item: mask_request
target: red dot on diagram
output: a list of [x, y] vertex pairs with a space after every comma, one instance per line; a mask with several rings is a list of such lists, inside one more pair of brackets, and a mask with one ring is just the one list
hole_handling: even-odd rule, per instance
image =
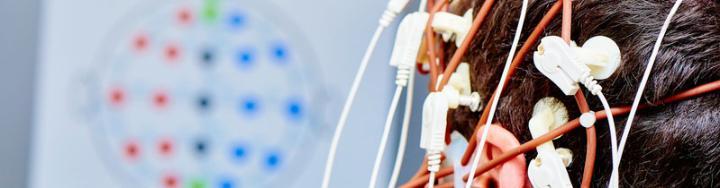
[[144, 34], [138, 34], [133, 41], [133, 47], [136, 51], [141, 52], [146, 50], [148, 46], [149, 40], [148, 42], [148, 37]]
[[125, 99], [126, 98], [125, 93], [122, 89], [118, 88], [114, 88], [110, 90], [109, 97], [110, 103], [114, 106], [120, 106], [124, 103]]
[[156, 108], [160, 108], [160, 109], [164, 108], [168, 105], [169, 99], [169, 98], [166, 93], [162, 91], [159, 91], [155, 93], [153, 97], [153, 103]]
[[140, 154], [140, 150], [138, 145], [137, 143], [133, 141], [129, 141], [125, 146], [124, 148], [124, 152], [127, 159], [133, 161], [138, 159]]

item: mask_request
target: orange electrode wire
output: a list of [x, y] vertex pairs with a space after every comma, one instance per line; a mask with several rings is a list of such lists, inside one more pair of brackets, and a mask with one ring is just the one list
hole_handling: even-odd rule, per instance
[[430, 92], [434, 92], [437, 91], [436, 84], [438, 77], [439, 73], [436, 53], [435, 46], [435, 34], [432, 29], [432, 22], [434, 18], [435, 13], [441, 10], [448, 2], [447, 0], [443, 0], [439, 3], [435, 4], [433, 8], [429, 11], [429, 18], [426, 25], [425, 32], [425, 40], [427, 43], [427, 47], [428, 51], [427, 52], [429, 56], [430, 74]]
[[[579, 118], [576, 118], [544, 135], [535, 139], [529, 141], [495, 158], [481, 166], [474, 172], [477, 175], [481, 174], [519, 155], [533, 150], [538, 146], [559, 136], [567, 133], [576, 128], [580, 127]], [[645, 109], [659, 105], [672, 103], [684, 100], [720, 90], [720, 79], [685, 91], [651, 104], [644, 104], [639, 106], [638, 109]], [[401, 187], [421, 187], [426, 183], [429, 177], [425, 175], [411, 180]], [[624, 115], [630, 112], [630, 106], [612, 108], [611, 111], [613, 115]], [[437, 178], [441, 178], [452, 174], [453, 168], [443, 168], [437, 173]], [[598, 120], [602, 120], [606, 118], [604, 111], [595, 112], [595, 118]], [[463, 179], [467, 180], [467, 175], [465, 175]]]
[[[429, 71], [424, 69], [423, 65], [424, 63], [428, 63], [429, 65], [429, 62], [424, 62], [418, 61], [416, 64], [416, 68], [421, 75], [427, 75], [430, 73]], [[432, 10], [434, 6], [435, 0], [428, 0], [426, 5], [426, 9], [428, 13]], [[426, 54], [430, 52], [427, 50], [427, 46], [426, 41], [423, 41], [423, 43], [420, 50], [422, 52], [428, 52], [424, 54]], [[418, 59], [420, 59], [419, 56]]]
[[[541, 144], [547, 142], [580, 126], [579, 118], [577, 118], [554, 130], [549, 133], [538, 138], [530, 141], [513, 150], [507, 152], [497, 158], [498, 163], [495, 158], [483, 166], [476, 171], [475, 174], [480, 174], [502, 163], [509, 160], [518, 155], [532, 150]], [[672, 103], [684, 100], [704, 94], [720, 90], [720, 79], [694, 88], [675, 95], [652, 104], [639, 105], [638, 109], [646, 109], [655, 105]], [[617, 108], [611, 108], [612, 115], [624, 115], [630, 112], [630, 105]], [[595, 114], [596, 120], [602, 120], [607, 118], [604, 111], [600, 111]], [[529, 147], [529, 151], [522, 147], [525, 145]], [[467, 179], [467, 175], [465, 175], [463, 179]], [[504, 155], [510, 156], [509, 158]], [[504, 161], [499, 163], [499, 161]]]
[[571, 34], [572, 14], [572, 0], [562, 0], [563, 2], [563, 9], [561, 31], [561, 37], [564, 39], [566, 43], [570, 43], [571, 41]]
[[[508, 71], [508, 77], [504, 82], [508, 82], [516, 70], [523, 61], [525, 56], [530, 50], [541, 35], [544, 30], [549, 24], [550, 22], [559, 11], [562, 5], [562, 1], [559, 0], [551, 7], [538, 24], [534, 29], [517, 54], [513, 60]], [[477, 136], [475, 131], [471, 137], [469, 141], [468, 146], [465, 152], [461, 161], [461, 165], [466, 165], [469, 161], [473, 153], [477, 146]], [[481, 126], [486, 121], [488, 117], [491, 104], [488, 102], [484, 109], [480, 119], [478, 123], [477, 127]], [[493, 91], [493, 94], [489, 100], [492, 101], [495, 96]]]
[[[581, 188], [589, 188], [592, 179], [593, 173], [596, 154], [596, 145], [597, 143], [596, 130], [594, 125], [586, 129], [586, 152], [583, 175], [581, 182]], [[582, 91], [578, 90], [575, 96], [576, 101], [582, 113], [589, 112], [590, 110], [587, 103]]]
[[[586, 154], [583, 174], [581, 182], [581, 188], [589, 188], [592, 178], [594, 167], [595, 158], [596, 152], [596, 131], [594, 125], [586, 129]], [[572, 0], [563, 0], [563, 8], [561, 32], [561, 36], [568, 45], [572, 41], [571, 37], [572, 33]], [[587, 101], [582, 90], [578, 90], [574, 96], [581, 113], [585, 113], [590, 111]]]
[[471, 44], [474, 37], [479, 30], [481, 26], [489, 12], [495, 0], [485, 0], [480, 9], [476, 15], [474, 19], [470, 29], [461, 45], [455, 52], [451, 58], [450, 62], [445, 69], [443, 73], [443, 77], [440, 83], [438, 90], [441, 91], [448, 82], [452, 74], [456, 69], [463, 57], [470, 47], [470, 43]]
[[[556, 2], [544, 16], [535, 28], [521, 48], [517, 53], [511, 64], [506, 82], [511, 78], [515, 71], [526, 55], [542, 33], [543, 31], [558, 12], [562, 5], [562, 0]], [[459, 62], [462, 57], [457, 55], [464, 55], [468, 48], [475, 34], [469, 35], [468, 36], [459, 49], [455, 53], [451, 60], [451, 62], [445, 72], [451, 71], [454, 69], [453, 62]], [[475, 131], [471, 137], [467, 148], [461, 160], [461, 164], [466, 165], [471, 158], [473, 153], [477, 146], [477, 136]], [[483, 111], [482, 115], [478, 123], [479, 124], [487, 120], [489, 113], [490, 104], [488, 103]], [[489, 101], [492, 101], [496, 92], [494, 92]], [[475, 28], [475, 21], [471, 28]]]
[[[446, 47], [446, 43], [442, 42], [439, 42], [437, 46], [438, 46], [438, 50], [436, 52], [437, 58], [438, 56], [439, 62], [440, 72], [442, 72], [447, 68], [446, 61], [446, 57], [445, 53]], [[450, 7], [448, 2], [448, 5], [443, 6], [442, 10], [446, 12], [448, 11]], [[439, 34], [435, 34], [436, 38], [435, 41], [441, 40], [441, 36]]]

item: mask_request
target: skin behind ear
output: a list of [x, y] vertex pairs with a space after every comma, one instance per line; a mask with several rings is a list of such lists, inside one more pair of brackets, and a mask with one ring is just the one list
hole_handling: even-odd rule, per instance
[[[518, 155], [513, 159], [494, 169], [489, 173], [478, 178], [476, 182], [474, 182], [475, 186], [480, 187], [487, 187], [492, 182], [494, 182], [495, 186], [501, 188], [518, 188], [525, 187], [527, 178], [526, 177], [526, 161], [524, 155]], [[513, 134], [499, 125], [494, 124], [489, 128], [489, 132], [487, 140], [487, 146], [484, 152], [481, 164], [489, 161], [507, 151], [519, 146], [520, 144]], [[482, 131], [482, 127], [475, 130]]]

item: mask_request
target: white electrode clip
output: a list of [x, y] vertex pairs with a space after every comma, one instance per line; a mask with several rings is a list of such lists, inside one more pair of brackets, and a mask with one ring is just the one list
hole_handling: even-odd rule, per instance
[[[479, 110], [482, 101], [480, 96], [478, 92], [472, 92], [471, 84], [470, 79], [470, 72], [468, 63], [463, 62], [458, 65], [456, 72], [452, 74], [451, 78], [441, 92], [445, 96], [449, 102], [449, 107], [452, 109], [456, 109], [460, 106], [465, 106], [469, 108], [472, 112]], [[442, 80], [442, 75], [438, 78]]]
[[469, 72], [469, 65], [466, 63], [461, 63], [447, 84], [441, 92], [433, 92], [428, 94], [423, 105], [422, 124], [422, 129], [420, 147], [427, 151], [428, 159], [428, 170], [432, 172], [438, 172], [440, 165], [440, 153], [446, 148], [445, 139], [445, 135], [447, 123], [447, 114], [450, 109], [455, 109], [460, 106], [467, 106], [473, 111], [479, 109], [481, 98], [477, 92], [471, 92]]
[[449, 103], [444, 95], [438, 92], [432, 92], [427, 96], [423, 105], [422, 124], [422, 129], [420, 145], [421, 148], [425, 149], [428, 155], [428, 170], [432, 172], [437, 172], [440, 167], [440, 153], [446, 148], [445, 139], [445, 132], [447, 121], [447, 114], [449, 107]]
[[399, 26], [396, 37], [390, 61], [390, 65], [399, 68], [396, 77], [396, 84], [402, 86], [406, 86], [410, 75], [413, 71], [423, 38], [423, 35], [429, 15], [424, 12], [413, 12], [404, 17]]
[[447, 42], [451, 40], [454, 40], [457, 47], [461, 46], [470, 29], [472, 25], [473, 19], [473, 9], [469, 9], [462, 17], [448, 12], [437, 12], [434, 16], [432, 22], [432, 27], [434, 31], [440, 33], [444, 41]]
[[[529, 164], [527, 173], [530, 181], [534, 187], [568, 188], [572, 186], [566, 167], [571, 163], [572, 156], [572, 152], [565, 148], [561, 148], [555, 149], [552, 140], [542, 144], [536, 148], [538, 155]], [[547, 97], [538, 101], [534, 107], [533, 115], [528, 124], [532, 137], [535, 139], [562, 125], [568, 121], [568, 113], [563, 103], [556, 99], [551, 97]]]
[[542, 39], [537, 51], [534, 54], [534, 63], [537, 69], [552, 81], [567, 95], [574, 95], [579, 88], [578, 82], [583, 83], [594, 94], [599, 91], [600, 87], [592, 80], [596, 79], [605, 79], [614, 73], [621, 61], [620, 51], [618, 46], [612, 39], [602, 36], [598, 36], [591, 38], [581, 47], [576, 46], [574, 42], [569, 45], [561, 38], [557, 36], [549, 36]]

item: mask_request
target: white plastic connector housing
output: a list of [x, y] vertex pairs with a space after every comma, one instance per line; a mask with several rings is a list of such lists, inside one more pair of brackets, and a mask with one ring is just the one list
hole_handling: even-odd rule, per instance
[[428, 94], [423, 104], [422, 125], [422, 129], [420, 147], [429, 151], [440, 152], [445, 149], [445, 144], [444, 139], [447, 120], [447, 114], [449, 107], [447, 99], [442, 93], [436, 92]]
[[402, 65], [415, 66], [417, 56], [419, 52], [423, 37], [423, 35], [429, 15], [424, 12], [416, 12], [406, 15], [400, 23], [397, 33], [390, 61], [390, 65], [396, 67]]
[[[572, 152], [567, 151], [560, 148], [556, 150], [551, 140], [542, 144], [536, 148], [538, 154], [536, 158], [531, 161], [528, 167], [528, 177], [534, 187], [546, 187], [559, 188], [572, 187], [566, 167], [571, 162]], [[535, 138], [542, 136], [551, 130], [558, 127], [568, 121], [567, 111], [562, 103], [557, 99], [548, 97], [540, 100], [534, 107], [533, 116], [530, 120], [528, 125], [532, 136]]]
[[568, 188], [572, 188], [572, 185], [570, 181], [569, 176], [562, 160], [558, 154], [554, 151], [546, 152], [542, 152], [538, 150], [538, 157], [531, 161], [528, 167], [528, 178], [533, 186], [534, 187]]
[[439, 171], [442, 155], [440, 153], [446, 149], [445, 138], [445, 132], [447, 120], [447, 113], [449, 108], [447, 99], [442, 92], [433, 92], [427, 96], [423, 106], [422, 129], [420, 147], [426, 150], [427, 156], [427, 168], [431, 173]]
[[465, 13], [462, 17], [448, 12], [439, 12], [434, 15], [432, 22], [432, 27], [434, 31], [440, 33], [444, 41], [447, 42], [451, 40], [454, 40], [457, 47], [461, 46], [466, 36], [469, 31], [473, 21], [472, 8]]
[[620, 62], [620, 54], [619, 49], [615, 43], [609, 38], [600, 36], [591, 38], [581, 49], [573, 44], [569, 45], [561, 38], [557, 36], [549, 36], [542, 39], [537, 51], [534, 54], [534, 63], [537, 69], [552, 81], [567, 95], [572, 95], [576, 93], [579, 88], [578, 82], [582, 82], [586, 84], [590, 83], [588, 77], [591, 76], [599, 76], [596, 78], [607, 78], [616, 70]]
[[387, 9], [388, 10], [397, 13], [401, 12], [407, 6], [409, 2], [409, 0], [391, 0], [388, 2]]
[[390, 65], [398, 68], [396, 78], [396, 84], [400, 86], [406, 86], [415, 66], [416, 60], [422, 41], [424, 31], [429, 15], [424, 12], [414, 12], [416, 13], [411, 13], [404, 17], [400, 24], [396, 37], [394, 46], [390, 61]]
[[[476, 92], [471, 92], [471, 88], [469, 70], [469, 64], [465, 63], [460, 63], [446, 86], [441, 92], [434, 92], [427, 95], [423, 106], [422, 127], [421, 142], [420, 147], [429, 150], [443, 151], [445, 145], [444, 141], [447, 113], [449, 109], [454, 109], [460, 106], [468, 106], [471, 110], [475, 111], [479, 109], [481, 100], [480, 95]], [[433, 144], [433, 140], [437, 140], [437, 144]], [[436, 134], [437, 137], [431, 136]]]

